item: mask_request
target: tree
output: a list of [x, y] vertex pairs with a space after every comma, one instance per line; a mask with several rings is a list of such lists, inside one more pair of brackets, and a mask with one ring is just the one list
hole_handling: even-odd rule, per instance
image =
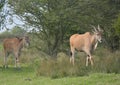
[[5, 0], [0, 0], [0, 30], [4, 21], [4, 17], [5, 18], [2, 13], [2, 10], [5, 4]]
[[119, 14], [117, 19], [114, 20], [113, 27], [115, 31], [113, 37], [114, 42], [113, 47], [114, 51], [115, 50], [120, 48], [120, 14]]
[[33, 0], [19, 1], [19, 0], [15, 2], [11, 0], [11, 5], [15, 6], [19, 6], [15, 8], [15, 12], [19, 15], [23, 17], [24, 17], [25, 21], [26, 21], [31, 25], [36, 28], [39, 33], [37, 32], [36, 34], [39, 38], [45, 42], [46, 46], [45, 52], [51, 55], [56, 55], [59, 49], [64, 41], [64, 39], [66, 32], [70, 29], [74, 27], [78, 28], [78, 26], [76, 25], [74, 25], [74, 19], [77, 18], [78, 15], [76, 10], [74, 10], [74, 7], [77, 6], [78, 0], [73, 0], [75, 1], [69, 0], [51, 0]]
[[15, 36], [24, 36], [26, 32], [27, 31], [22, 28], [17, 26], [16, 26], [10, 30], [11, 34]]
[[7, 30], [1, 33], [0, 34], [0, 41], [1, 41], [6, 38], [17, 37], [22, 37], [27, 33], [26, 30], [23, 29], [23, 28], [15, 26], [15, 27], [10, 30]]
[[5, 3], [5, 0], [0, 0], [0, 11], [2, 9]]
[[111, 37], [114, 29], [112, 27], [113, 20], [118, 13], [119, 11], [119, 4], [118, 6], [116, 2], [113, 3], [113, 0], [70, 0], [28, 0], [22, 1], [24, 0], [9, 0], [9, 4], [10, 4], [12, 9], [14, 10], [15, 14], [19, 15], [26, 23], [33, 27], [34, 31], [37, 31], [35, 32], [34, 32], [40, 40], [44, 41], [45, 46], [40, 49], [44, 49], [43, 51], [51, 55], [56, 55], [58, 51], [62, 48], [64, 49], [63, 45], [66, 41], [68, 46], [68, 42], [70, 35], [71, 35], [75, 33], [83, 33], [87, 31], [91, 31], [92, 27], [90, 27], [91, 24], [96, 26], [99, 24], [105, 31], [104, 35], [107, 42], [108, 47], [112, 47], [113, 42], [111, 43], [108, 42], [114, 40]]
[[119, 13], [118, 17], [113, 24], [113, 26], [115, 30], [116, 35], [120, 36], [120, 15]]
[[11, 9], [13, 8], [10, 8], [8, 2], [10, 0], [0, 0], [0, 29], [9, 29], [8, 25], [12, 25], [13, 23], [13, 15], [14, 17], [12, 10]]

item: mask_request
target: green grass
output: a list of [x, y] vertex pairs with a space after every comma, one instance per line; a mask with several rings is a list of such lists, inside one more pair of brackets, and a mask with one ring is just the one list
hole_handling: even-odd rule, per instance
[[[5, 69], [2, 68], [3, 64], [4, 57], [1, 45], [0, 48], [0, 85], [120, 85], [120, 53], [119, 51], [115, 53], [111, 53], [105, 49], [99, 50], [95, 53], [94, 60], [95, 60], [95, 64], [93, 68], [89, 67], [85, 67], [85, 55], [80, 53], [76, 54], [75, 61], [76, 66], [73, 68], [69, 62], [69, 58], [67, 55], [61, 54], [57, 56], [59, 57], [55, 60], [51, 60], [46, 58], [45, 59], [43, 58], [47, 56], [41, 53], [35, 52], [36, 53], [27, 52], [25, 51], [20, 57], [20, 59], [21, 69], [15, 69], [14, 66], [14, 58], [12, 55], [8, 57], [8, 62], [9, 68]], [[45, 76], [43, 76], [49, 73], [48, 72], [52, 75]], [[73, 75], [69, 75], [69, 73], [73, 73]], [[42, 75], [39, 74], [42, 72]], [[82, 73], [82, 77], [81, 75]], [[50, 71], [52, 72], [49, 72]]]
[[73, 76], [75, 77], [65, 77], [61, 78], [53, 79], [49, 77], [47, 77], [37, 76], [35, 70], [33, 68], [27, 67], [23, 67], [20, 69], [16, 69], [12, 67], [6, 68], [8, 69], [2, 69], [4, 68], [0, 67], [0, 85], [120, 85], [120, 74], [116, 74], [112, 73], [113, 74], [98, 73], [94, 73], [87, 76], [77, 77]]

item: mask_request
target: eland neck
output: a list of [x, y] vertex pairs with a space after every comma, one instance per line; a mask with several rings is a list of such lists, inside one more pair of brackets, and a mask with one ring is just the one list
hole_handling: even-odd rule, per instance
[[91, 39], [92, 49], [95, 50], [98, 44], [98, 42], [95, 35], [93, 34], [91, 37]]

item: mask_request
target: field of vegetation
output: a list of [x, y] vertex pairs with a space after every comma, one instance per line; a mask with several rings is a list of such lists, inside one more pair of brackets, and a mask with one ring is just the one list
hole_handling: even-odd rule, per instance
[[[56, 59], [53, 59], [44, 53], [42, 52], [38, 52], [36, 50], [35, 54], [32, 50], [23, 49], [22, 54], [20, 58], [21, 62], [21, 68], [14, 68], [14, 59], [13, 55], [10, 55], [8, 58], [8, 62], [9, 66], [7, 69], [3, 68], [3, 54], [1, 51], [0, 64], [0, 84], [3, 85], [45, 85], [119, 85], [120, 83], [120, 55], [119, 57], [120, 53], [119, 52], [111, 53], [108, 51], [106, 50], [108, 49], [99, 48], [94, 54], [94, 61], [95, 65], [93, 67], [91, 66], [86, 67], [85, 64], [85, 54], [83, 53], [76, 53], [75, 64], [74, 68], [69, 62], [69, 56], [62, 52], [58, 54]], [[27, 53], [28, 51], [32, 51], [28, 53]], [[2, 47], [1, 45], [1, 49], [2, 51]]]
[[[0, 40], [0, 85], [120, 85], [120, 0], [0, 0]], [[102, 35], [102, 43], [98, 45], [97, 49], [93, 52], [94, 64], [93, 66], [89, 65], [88, 67], [85, 66], [86, 56], [84, 53], [79, 53], [75, 52], [75, 65], [73, 66], [69, 63], [70, 51], [69, 40], [70, 36], [76, 33], [81, 34], [86, 32], [90, 32], [92, 34]], [[15, 59], [12, 54], [8, 58], [8, 68], [3, 68], [4, 60], [4, 54], [2, 45], [3, 39], [7, 38], [18, 37], [22, 38], [24, 36], [29, 36], [30, 40], [30, 46], [22, 49], [20, 58], [20, 62], [21, 68], [14, 68]], [[102, 31], [98, 34], [97, 31], [100, 27]], [[1, 32], [2, 28], [5, 30], [6, 27], [7, 31]], [[11, 26], [16, 25], [13, 27]]]

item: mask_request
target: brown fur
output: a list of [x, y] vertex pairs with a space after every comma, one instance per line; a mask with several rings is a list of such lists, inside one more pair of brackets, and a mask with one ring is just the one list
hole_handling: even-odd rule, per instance
[[74, 58], [75, 48], [77, 51], [81, 51], [86, 53], [87, 55], [86, 62], [86, 66], [88, 66], [88, 61], [90, 60], [92, 66], [93, 64], [93, 58], [91, 54], [92, 54], [93, 50], [95, 50], [97, 46], [99, 40], [100, 42], [101, 40], [101, 35], [99, 30], [98, 32], [94, 32], [94, 34], [92, 34], [89, 32], [87, 32], [83, 34], [73, 34], [70, 38], [70, 44], [71, 54], [70, 61], [74, 66]]
[[19, 65], [19, 58], [21, 51], [21, 50], [26, 43], [30, 44], [29, 43], [29, 38], [27, 37], [19, 38], [15, 37], [17, 38], [12, 38], [4, 39], [4, 40], [3, 44], [5, 57], [4, 58], [4, 65], [6, 68], [7, 62], [8, 61], [6, 61], [8, 56], [9, 56], [10, 53], [13, 53], [15, 57], [15, 68], [17, 66], [17, 62]]

